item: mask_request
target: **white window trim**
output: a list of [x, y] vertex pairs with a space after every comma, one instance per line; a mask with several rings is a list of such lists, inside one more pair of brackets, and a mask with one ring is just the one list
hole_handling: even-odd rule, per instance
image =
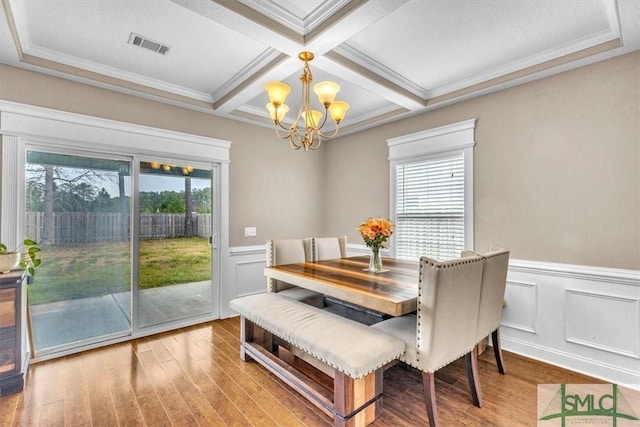
[[[398, 137], [386, 140], [389, 151], [390, 171], [390, 219], [396, 224], [396, 198], [397, 194], [396, 175], [397, 165], [413, 162], [442, 155], [452, 154], [458, 152], [462, 152], [464, 157], [465, 181], [465, 249], [474, 249], [474, 224], [473, 213], [474, 209], [473, 190], [474, 186], [473, 179], [474, 174], [473, 167], [473, 148], [475, 144], [474, 135], [476, 118], [464, 121]], [[396, 242], [395, 235], [391, 235], [390, 256], [396, 257]]]

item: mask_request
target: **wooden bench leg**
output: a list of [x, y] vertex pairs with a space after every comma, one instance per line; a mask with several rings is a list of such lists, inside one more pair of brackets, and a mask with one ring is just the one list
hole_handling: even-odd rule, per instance
[[255, 342], [271, 352], [275, 352], [277, 346], [271, 333], [257, 326], [242, 316], [240, 318], [240, 337], [241, 341], [240, 352], [240, 357], [242, 361], [247, 361], [248, 356], [245, 351], [244, 344], [250, 342]]
[[240, 356], [241, 360], [246, 362], [250, 358], [246, 355], [244, 344], [248, 342], [252, 342], [254, 333], [254, 325], [243, 316], [240, 316], [240, 338], [241, 342], [240, 349]]
[[334, 422], [334, 427], [363, 427], [372, 423], [382, 412], [382, 401], [383, 379], [384, 369], [380, 368], [367, 376], [360, 379], [356, 380], [336, 370], [334, 381], [334, 407], [335, 411]]
[[312, 386], [307, 383], [312, 379], [299, 372], [275, 354], [278, 346], [278, 339], [267, 331], [241, 316], [240, 321], [240, 336], [241, 340], [240, 355], [242, 361], [255, 360], [308, 399], [325, 413], [333, 417], [335, 427], [364, 427], [375, 421], [377, 417], [381, 415], [383, 401], [382, 397], [384, 366], [366, 376], [357, 380], [350, 377], [339, 371], [331, 369], [334, 377], [334, 385], [333, 402], [326, 398]]

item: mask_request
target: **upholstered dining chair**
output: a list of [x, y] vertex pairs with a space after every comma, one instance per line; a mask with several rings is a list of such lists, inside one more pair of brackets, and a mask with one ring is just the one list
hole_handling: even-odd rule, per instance
[[340, 236], [338, 237], [317, 237], [313, 238], [313, 253], [314, 261], [319, 261], [347, 257], [346, 242], [346, 236]]
[[[266, 267], [304, 262], [313, 261], [313, 238], [305, 238], [303, 239], [292, 239], [270, 240], [266, 242]], [[298, 287], [285, 282], [273, 279], [267, 279], [267, 292], [277, 292], [284, 296], [315, 306], [319, 308], [323, 308], [325, 299], [323, 295], [314, 291]]]
[[487, 253], [481, 253], [474, 251], [467, 251], [463, 252], [462, 256], [481, 256], [484, 260], [484, 266], [478, 319], [476, 331], [476, 343], [478, 344], [491, 334], [492, 344], [498, 370], [501, 374], [505, 374], [506, 370], [502, 354], [499, 333], [499, 329], [502, 319], [507, 272], [510, 252], [503, 248], [492, 246]]
[[400, 338], [405, 342], [406, 348], [405, 354], [399, 360], [422, 371], [423, 389], [428, 419], [431, 427], [438, 427], [438, 419], [435, 392], [435, 372], [463, 356], [471, 361], [473, 369], [466, 371], [471, 388], [473, 403], [477, 406], [482, 406], [482, 400], [479, 379], [477, 373], [477, 354], [474, 350], [476, 343], [476, 324], [478, 315], [484, 259], [477, 255], [468, 257], [440, 262], [426, 257], [421, 257], [420, 262], [418, 301], [417, 313], [388, 319], [370, 327], [380, 329]]

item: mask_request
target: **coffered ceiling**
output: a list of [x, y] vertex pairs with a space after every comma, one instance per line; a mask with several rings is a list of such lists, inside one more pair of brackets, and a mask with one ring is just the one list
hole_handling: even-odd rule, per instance
[[[343, 135], [414, 114], [639, 49], [640, 45], [640, 0], [196, 0], [3, 0], [0, 15], [0, 62], [258, 125], [272, 126], [264, 105], [268, 102], [263, 87], [268, 80], [283, 80], [294, 89], [286, 102], [296, 111], [301, 98], [299, 77], [303, 65], [297, 54], [305, 49], [316, 54], [310, 65], [315, 81], [334, 80], [342, 87], [337, 97], [352, 104], [342, 127]], [[131, 43], [137, 36], [142, 38], [153, 51]]]

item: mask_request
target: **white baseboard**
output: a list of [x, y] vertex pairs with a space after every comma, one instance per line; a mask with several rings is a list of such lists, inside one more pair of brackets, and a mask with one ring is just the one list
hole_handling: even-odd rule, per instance
[[581, 357], [575, 354], [558, 351], [554, 349], [537, 345], [532, 343], [511, 338], [500, 337], [503, 350], [518, 354], [526, 357], [587, 375], [601, 380], [625, 386], [636, 390], [640, 390], [640, 372], [634, 371], [595, 360]]

